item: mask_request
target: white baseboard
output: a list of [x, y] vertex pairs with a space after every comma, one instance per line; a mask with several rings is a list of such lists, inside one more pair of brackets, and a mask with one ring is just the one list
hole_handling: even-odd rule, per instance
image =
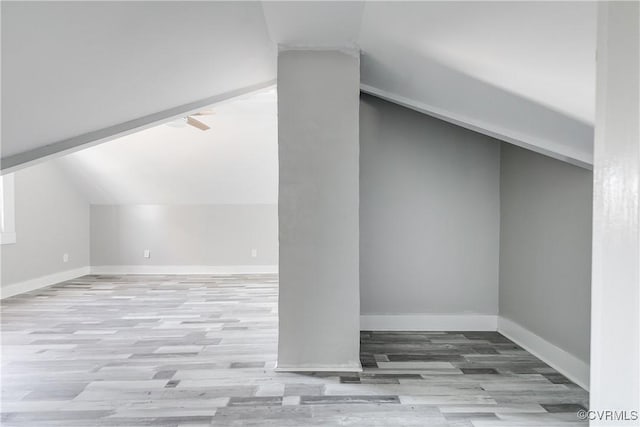
[[355, 364], [345, 365], [337, 365], [295, 366], [281, 366], [276, 364], [274, 371], [277, 372], [362, 372], [363, 369], [360, 363]]
[[420, 314], [404, 315], [389, 314], [385, 315], [360, 315], [360, 330], [386, 331], [497, 331], [497, 315], [471, 314]]
[[499, 332], [564, 375], [572, 381], [588, 391], [589, 389], [589, 364], [560, 348], [515, 322], [500, 316], [498, 320], [498, 332]]
[[124, 274], [220, 274], [241, 274], [278, 273], [278, 265], [243, 265], [221, 266], [180, 265], [119, 265], [115, 266], [91, 266], [91, 274], [113, 274], [117, 275]]
[[52, 285], [86, 275], [90, 273], [90, 267], [80, 267], [82, 268], [73, 269], [47, 275], [21, 282], [5, 286], [0, 289], [0, 298], [2, 299], [28, 292]]

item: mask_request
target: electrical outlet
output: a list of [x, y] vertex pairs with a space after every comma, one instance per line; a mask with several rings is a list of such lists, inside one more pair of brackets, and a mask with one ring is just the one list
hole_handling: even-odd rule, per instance
[[143, 254], [144, 258], [150, 258], [150, 251], [149, 249], [145, 249]]
[[257, 256], [257, 249], [251, 249], [251, 256], [254, 258], [258, 257]]
[[63, 262], [63, 263], [67, 263], [69, 260], [69, 255], [68, 253], [64, 253], [62, 258]]

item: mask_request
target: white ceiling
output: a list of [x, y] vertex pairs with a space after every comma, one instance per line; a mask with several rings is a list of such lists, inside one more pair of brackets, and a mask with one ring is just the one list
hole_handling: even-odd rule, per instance
[[594, 113], [595, 35], [596, 4], [592, 2], [471, 2], [224, 2], [136, 2], [2, 3], [2, 143], [2, 158], [193, 101], [275, 79], [276, 44], [315, 47], [359, 45], [362, 51], [361, 77], [364, 89], [411, 107], [530, 148], [583, 165], [592, 162], [592, 126]]
[[587, 163], [592, 159], [592, 127], [595, 104], [595, 60], [596, 4], [576, 2], [424, 2], [408, 3], [372, 2], [365, 6], [359, 41], [362, 52], [362, 83], [396, 98], [403, 98], [411, 104], [463, 122], [474, 124], [499, 136], [512, 138]]
[[161, 125], [68, 155], [55, 160], [82, 189], [91, 204], [277, 204], [278, 169], [277, 144], [277, 106], [276, 89], [272, 89], [212, 106], [215, 115], [197, 117], [212, 128], [204, 132], [190, 126], [180, 127]]
[[260, 2], [6, 2], [2, 1], [2, 158], [15, 154], [225, 92], [275, 79], [276, 48], [269, 38]]
[[393, 58], [402, 61], [397, 67], [413, 71], [411, 81], [428, 80], [428, 76], [418, 68], [409, 67], [411, 61], [429, 60], [460, 74], [529, 100], [587, 123], [594, 121], [594, 106], [596, 11], [597, 5], [593, 2], [462, 2], [395, 3], [381, 2], [367, 4], [360, 39], [361, 48], [367, 56], [388, 63]]

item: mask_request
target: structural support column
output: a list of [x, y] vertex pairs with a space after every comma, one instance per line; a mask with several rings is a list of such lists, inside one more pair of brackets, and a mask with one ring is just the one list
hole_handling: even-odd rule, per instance
[[323, 50], [280, 50], [278, 61], [279, 203], [279, 228], [280, 262], [278, 370], [296, 371], [335, 370], [359, 370], [359, 53], [355, 51]]
[[636, 2], [609, 2], [599, 4], [597, 60], [597, 94], [594, 163], [594, 202], [591, 363], [590, 410], [591, 426], [638, 425], [640, 406], [640, 154], [639, 102], [640, 96], [640, 4]]

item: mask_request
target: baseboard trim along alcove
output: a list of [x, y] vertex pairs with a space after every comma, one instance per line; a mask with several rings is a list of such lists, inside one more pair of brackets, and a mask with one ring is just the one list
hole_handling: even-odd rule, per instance
[[497, 331], [497, 315], [473, 314], [412, 314], [408, 315], [390, 314], [382, 314], [380, 315], [361, 315], [360, 320], [361, 330], [390, 331]]
[[558, 371], [587, 391], [589, 390], [589, 364], [562, 349], [520, 325], [510, 320], [500, 316], [498, 320], [498, 332], [514, 342]]

